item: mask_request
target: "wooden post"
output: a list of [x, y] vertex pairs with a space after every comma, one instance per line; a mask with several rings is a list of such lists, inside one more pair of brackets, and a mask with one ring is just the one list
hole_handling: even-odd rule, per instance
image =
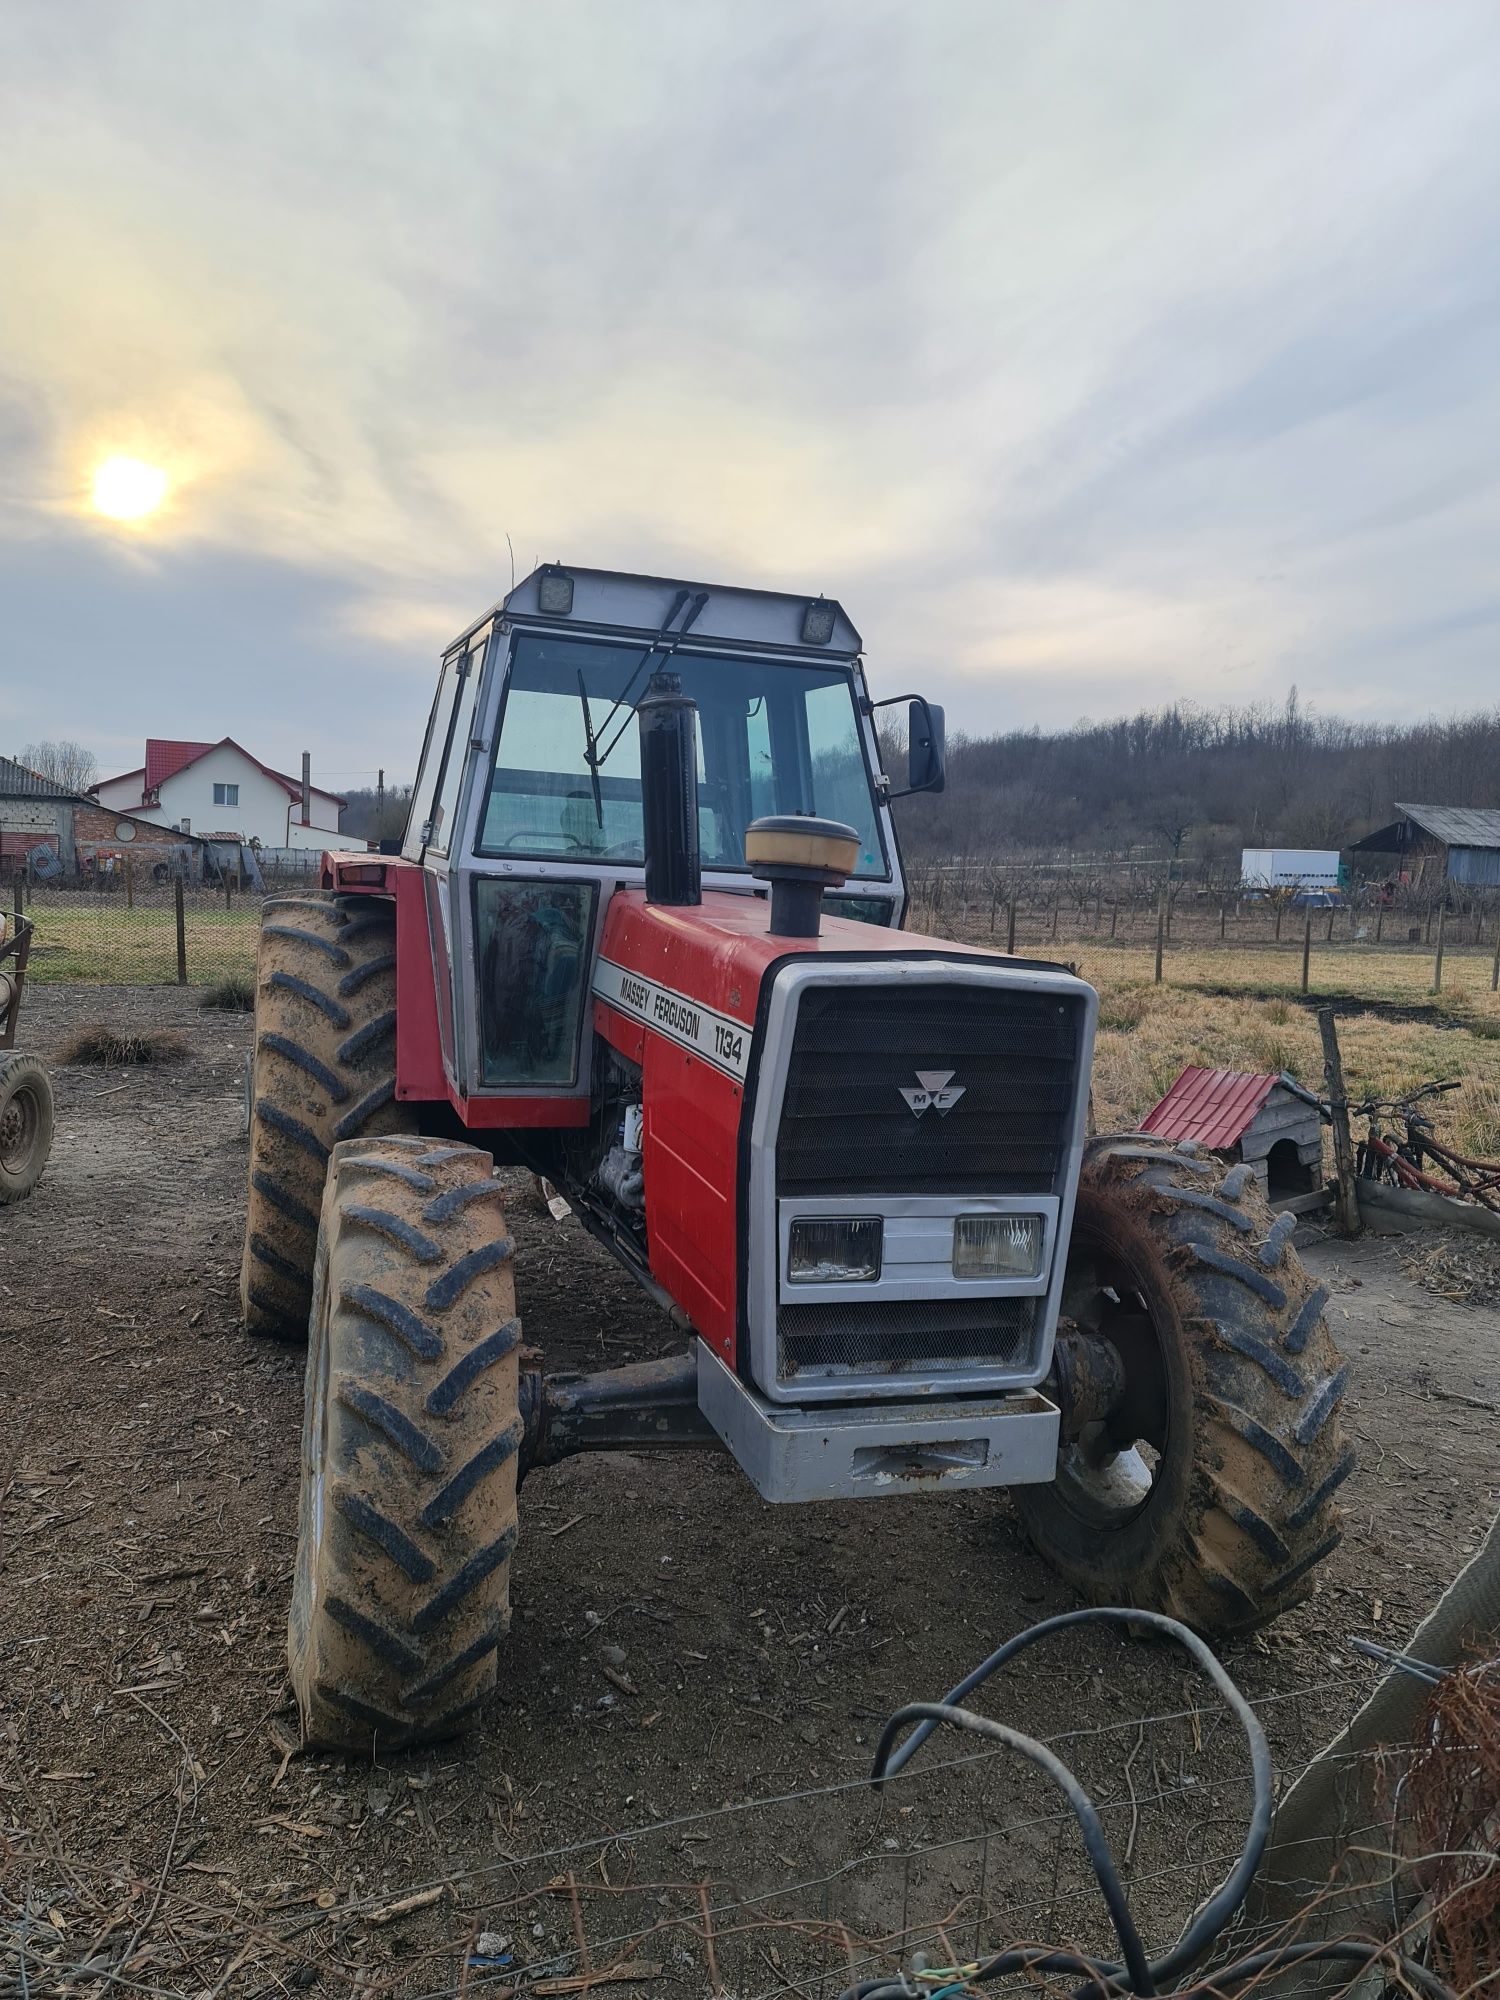
[[1054, 899], [1052, 909], [1052, 919], [1050, 935], [1053, 940], [1057, 940], [1060, 915], [1060, 893]]
[[1112, 898], [1110, 934], [1111, 939], [1115, 938], [1117, 931], [1118, 909], [1118, 900]]
[[1334, 1144], [1337, 1191], [1335, 1210], [1336, 1225], [1343, 1234], [1351, 1236], [1359, 1233], [1361, 1222], [1357, 1198], [1354, 1150], [1351, 1137], [1347, 1101], [1333, 1009], [1330, 1005], [1316, 1010], [1323, 1050], [1325, 1082], [1330, 1106]]
[[128, 851], [124, 858], [124, 866], [127, 910], [133, 908], [133, 857]]
[[1374, 941], [1378, 944], [1382, 940], [1385, 909], [1383, 902], [1379, 908], [1377, 915], [1377, 921]]
[[14, 881], [14, 902], [15, 914], [18, 919], [24, 914], [24, 897], [23, 874], [18, 866]]
[[1441, 993], [1444, 952], [1444, 940], [1446, 909], [1446, 901], [1438, 905], [1432, 992], [1436, 994]]
[[1095, 911], [1094, 922], [1094, 932], [1097, 936], [1102, 920], [1102, 885], [1096, 885]]
[[1166, 894], [1164, 888], [1158, 900], [1154, 969], [1154, 983], [1161, 984], [1163, 977], [1163, 962], [1166, 914]]
[[1219, 918], [1219, 935], [1221, 942], [1226, 938], [1227, 905], [1221, 902]]
[[1304, 995], [1309, 991], [1311, 939], [1311, 912], [1306, 915], [1303, 945], [1301, 980], [1301, 990]]
[[1000, 893], [997, 887], [992, 892], [990, 919], [990, 935], [994, 935], [996, 930]]
[[1492, 966], [1491, 991], [1500, 990], [1500, 929], [1497, 929], [1497, 934]]
[[1008, 954], [1013, 956], [1015, 952], [1016, 940], [1017, 906], [1015, 897], [1011, 896], [1007, 906], [1007, 935], [1006, 950]]
[[1326, 935], [1326, 940], [1330, 944], [1333, 940], [1336, 909], [1330, 908], [1328, 916]]
[[180, 874], [175, 877], [174, 890], [177, 966], [177, 983], [184, 986], [187, 982], [185, 914], [184, 890], [182, 878]]

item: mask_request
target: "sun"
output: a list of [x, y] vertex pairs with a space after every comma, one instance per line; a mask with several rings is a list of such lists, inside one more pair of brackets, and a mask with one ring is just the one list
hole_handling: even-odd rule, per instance
[[167, 494], [169, 482], [166, 472], [159, 467], [134, 457], [114, 456], [101, 462], [93, 472], [92, 503], [95, 510], [110, 519], [125, 522], [142, 521], [159, 510]]

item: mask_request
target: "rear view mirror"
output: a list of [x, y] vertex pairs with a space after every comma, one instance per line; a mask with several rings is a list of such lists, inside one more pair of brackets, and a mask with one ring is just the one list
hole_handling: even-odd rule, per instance
[[920, 695], [888, 698], [868, 705], [872, 716], [881, 709], [903, 700], [908, 702], [908, 777], [905, 789], [885, 792], [887, 803], [920, 791], [941, 792], [945, 785], [945, 735], [944, 710]]
[[909, 707], [907, 791], [912, 792], [929, 791], [939, 794], [945, 786], [945, 721], [943, 708], [929, 703], [923, 697], [913, 697]]

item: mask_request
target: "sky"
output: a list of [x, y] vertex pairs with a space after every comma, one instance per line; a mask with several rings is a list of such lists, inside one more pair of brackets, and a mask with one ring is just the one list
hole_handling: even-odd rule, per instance
[[[7, 0], [0, 27], [0, 753], [44, 737], [80, 737], [109, 772], [139, 763], [144, 736], [238, 737], [260, 757], [342, 788], [411, 774], [441, 645], [540, 559], [837, 595], [863, 632], [873, 691], [943, 699], [952, 730], [1066, 725], [1168, 701], [1303, 700], [1370, 720], [1500, 700], [1500, 11], [1488, 0], [1225, 1], [884, 0], [357, 0]], [[122, 455], [167, 472], [165, 506], [132, 525], [92, 509], [95, 468]]]

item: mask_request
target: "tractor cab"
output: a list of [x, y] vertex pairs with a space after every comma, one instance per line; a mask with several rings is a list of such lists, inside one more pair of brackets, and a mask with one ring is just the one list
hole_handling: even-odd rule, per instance
[[[584, 1002], [612, 894], [644, 883], [647, 853], [637, 708], [656, 673], [669, 670], [696, 711], [695, 831], [704, 890], [765, 896], [745, 853], [747, 828], [763, 816], [816, 815], [854, 828], [858, 849], [847, 882], [825, 901], [830, 912], [885, 927], [900, 923], [906, 898], [874, 723], [856, 631], [838, 604], [826, 600], [549, 566], [528, 577], [445, 653], [402, 853], [423, 868], [442, 992], [437, 1010], [444, 1068], [459, 1097], [555, 1103], [560, 1123], [588, 1101], [593, 1086]], [[914, 701], [912, 789], [942, 783], [941, 711]]]

